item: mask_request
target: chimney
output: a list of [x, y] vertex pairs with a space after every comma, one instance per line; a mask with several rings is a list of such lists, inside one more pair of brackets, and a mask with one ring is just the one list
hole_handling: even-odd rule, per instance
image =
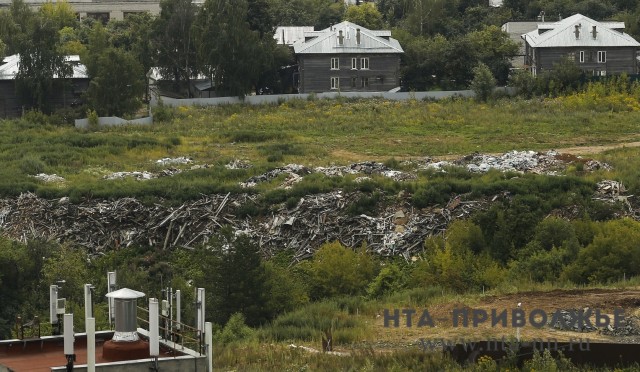
[[359, 27], [356, 31], [356, 41], [358, 45], [360, 45], [361, 39], [361, 35]]
[[341, 30], [340, 29], [338, 39], [338, 43], [339, 45], [343, 45], [344, 44], [344, 40], [343, 31]]
[[581, 26], [582, 25], [579, 24], [575, 25], [575, 30], [574, 32], [576, 39], [579, 39], [580, 32], [580, 28]]
[[597, 33], [597, 28], [594, 24], [594, 26], [592, 26], [592, 35], [593, 39], [597, 39], [596, 38], [598, 31]]
[[148, 343], [140, 339], [137, 332], [137, 299], [146, 295], [144, 293], [125, 288], [119, 290], [107, 293], [107, 297], [113, 299], [115, 311], [115, 331], [112, 339], [104, 343], [103, 348], [103, 358], [107, 360], [115, 360], [122, 359], [122, 356], [127, 356], [128, 359], [137, 359], [149, 356], [148, 349]]

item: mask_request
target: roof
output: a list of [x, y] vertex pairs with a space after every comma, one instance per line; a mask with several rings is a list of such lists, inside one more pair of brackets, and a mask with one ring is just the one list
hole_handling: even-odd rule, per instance
[[[15, 55], [8, 56], [3, 59], [3, 63], [0, 67], [0, 80], [14, 80], [19, 70], [19, 64], [20, 58], [19, 54], [13, 54]], [[72, 65], [73, 71], [72, 75], [68, 78], [79, 79], [85, 79], [89, 77], [86, 70], [86, 66], [80, 63], [80, 57], [77, 55], [68, 55], [64, 59]], [[53, 78], [57, 78], [56, 74]]]
[[[369, 30], [356, 24], [345, 21], [320, 31], [304, 32], [305, 39], [297, 41], [293, 45], [295, 54], [310, 54], [377, 53], [382, 54], [397, 53], [405, 53], [397, 40], [391, 37], [391, 32], [387, 30]], [[342, 46], [338, 44], [338, 39], [341, 31], [344, 38]], [[358, 28], [360, 31], [360, 44], [357, 43], [356, 36]]]
[[145, 295], [144, 293], [126, 288], [123, 288], [118, 290], [110, 292], [106, 294], [106, 297], [118, 299], [134, 299], [142, 297], [146, 296]]
[[518, 55], [524, 55], [525, 51], [524, 42], [522, 38], [523, 34], [536, 30], [540, 27], [545, 27], [545, 25], [551, 23], [531, 22], [509, 22], [502, 25], [501, 30], [508, 33], [510, 40], [514, 42], [519, 45], [519, 50]]
[[[589, 18], [580, 14], [576, 14], [563, 20], [550, 24], [540, 24], [536, 30], [527, 33], [521, 36], [530, 46], [535, 48], [554, 47], [638, 47], [640, 44], [633, 37], [621, 31], [624, 27], [624, 23], [620, 22], [599, 22]], [[597, 28], [595, 39], [592, 34], [593, 27]], [[577, 28], [579, 36], [577, 38], [575, 32]]]
[[315, 31], [313, 26], [301, 26], [283, 27], [281, 26], [276, 29], [274, 36], [278, 44], [293, 45], [294, 42], [298, 40], [304, 39], [305, 32]]

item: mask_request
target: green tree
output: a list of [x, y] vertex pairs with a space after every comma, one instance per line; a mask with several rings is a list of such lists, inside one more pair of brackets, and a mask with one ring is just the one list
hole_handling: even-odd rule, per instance
[[478, 66], [473, 69], [474, 77], [471, 83], [470, 87], [474, 92], [476, 96], [476, 99], [482, 102], [486, 102], [491, 96], [496, 85], [496, 81], [487, 65], [481, 62]]
[[629, 277], [640, 274], [640, 222], [628, 219], [604, 222], [602, 231], [595, 236], [593, 242], [580, 251], [575, 261], [564, 270], [563, 277], [576, 283], [603, 283], [622, 279], [625, 275]]
[[60, 24], [58, 19], [50, 17], [49, 13], [41, 9], [38, 13], [28, 17], [25, 21], [25, 32], [13, 46], [16, 52], [20, 54], [19, 68], [16, 77], [16, 89], [27, 108], [32, 108], [49, 113], [52, 109], [48, 98], [55, 88], [55, 80], [63, 80], [72, 74], [72, 67], [65, 61], [65, 57], [61, 52], [59, 34]]
[[412, 34], [421, 36], [432, 35], [436, 33], [438, 29], [437, 25], [445, 18], [446, 12], [446, 0], [409, 0], [408, 5], [409, 9], [406, 13], [405, 24], [407, 28]]
[[347, 8], [344, 16], [346, 20], [371, 30], [377, 30], [382, 29], [383, 26], [382, 15], [373, 3], [365, 3], [358, 6], [352, 5]]
[[192, 31], [196, 16], [196, 5], [190, 0], [164, 0], [160, 3], [161, 9], [160, 14], [153, 23], [153, 46], [157, 51], [155, 63], [163, 76], [172, 78], [176, 92], [186, 89], [188, 97], [192, 97], [190, 79], [197, 74], [196, 46], [193, 39]]
[[198, 57], [200, 69], [211, 79], [218, 94], [242, 97], [249, 93], [260, 74], [260, 69], [264, 51], [257, 32], [251, 31], [246, 19], [248, 7], [247, 0], [207, 0], [203, 6], [195, 22], [194, 26], [198, 49]]
[[140, 64], [133, 55], [120, 49], [109, 47], [96, 56], [92, 56], [91, 81], [87, 94], [89, 99], [89, 106], [102, 116], [133, 114], [141, 105], [145, 88], [144, 73]]
[[358, 252], [355, 252], [351, 249], [343, 246], [338, 242], [324, 244], [318, 249], [309, 265], [312, 298], [317, 299], [342, 295], [353, 295], [362, 294], [366, 289], [375, 274], [375, 266], [370, 256], [364, 247]]
[[496, 79], [498, 84], [503, 85], [507, 82], [511, 65], [511, 60], [518, 52], [518, 44], [514, 42], [509, 38], [508, 34], [496, 26], [487, 26], [481, 30], [469, 33], [467, 37], [476, 50], [477, 59], [481, 62], [487, 65]]
[[536, 81], [534, 76], [529, 71], [525, 70], [517, 70], [512, 73], [509, 78], [509, 86], [514, 87], [518, 95], [526, 99], [532, 98], [536, 92]]
[[207, 269], [211, 271], [206, 277], [205, 287], [210, 294], [211, 301], [208, 312], [216, 323], [225, 324], [234, 313], [240, 313], [244, 315], [248, 325], [253, 326], [265, 323], [269, 319], [270, 311], [264, 307], [269, 292], [265, 290], [266, 275], [258, 247], [248, 236], [242, 235], [234, 237], [228, 229], [215, 237], [210, 247], [210, 254], [214, 255], [212, 260], [213, 266]]

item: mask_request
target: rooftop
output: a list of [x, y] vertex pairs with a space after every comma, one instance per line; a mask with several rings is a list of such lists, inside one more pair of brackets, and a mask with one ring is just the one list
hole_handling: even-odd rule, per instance
[[533, 48], [546, 47], [627, 47], [631, 46], [638, 47], [640, 44], [631, 36], [623, 32], [624, 26], [624, 22], [599, 22], [580, 14], [576, 14], [557, 22], [539, 24], [537, 29], [524, 34], [522, 38]]
[[[63, 336], [47, 336], [47, 337], [18, 340], [8, 340], [0, 341], [0, 370], [5, 367], [12, 371], [49, 372], [57, 370], [66, 370], [66, 360], [63, 347]], [[146, 358], [140, 359], [129, 357], [125, 354], [118, 354], [117, 358], [108, 360], [103, 357], [103, 344], [112, 338], [114, 331], [104, 331], [95, 333], [96, 345], [96, 368], [100, 365], [121, 366], [127, 365], [127, 370], [148, 371], [152, 359], [148, 355], [148, 345]], [[168, 364], [194, 366], [194, 356], [197, 360], [198, 366], [204, 362], [205, 356], [185, 347], [162, 339], [160, 345], [160, 355], [158, 362], [160, 366]], [[87, 355], [86, 334], [75, 334], [74, 350], [76, 357], [74, 367], [86, 367], [87, 361]], [[147, 337], [149, 333], [142, 329], [137, 330], [142, 337]]]

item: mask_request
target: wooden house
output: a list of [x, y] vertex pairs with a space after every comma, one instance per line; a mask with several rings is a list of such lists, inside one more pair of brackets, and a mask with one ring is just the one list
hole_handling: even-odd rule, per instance
[[525, 66], [535, 75], [546, 70], [552, 70], [554, 65], [565, 58], [575, 62], [578, 67], [590, 75], [601, 76], [624, 73], [631, 74], [638, 74], [638, 53], [640, 45], [634, 38], [623, 32], [625, 26], [623, 22], [599, 22], [579, 14], [577, 14], [554, 23], [539, 23], [536, 30], [521, 35], [525, 43]]
[[310, 31], [304, 32], [304, 38], [293, 43], [294, 52], [298, 63], [299, 80], [298, 93], [326, 92], [331, 91], [353, 92], [372, 91], [372, 92], [387, 91], [400, 86], [400, 58], [404, 52], [398, 41], [391, 37], [391, 32], [386, 30], [370, 30], [350, 22], [345, 21], [320, 31]]
[[[72, 75], [64, 79], [58, 79], [54, 77], [54, 86], [48, 100], [49, 105], [53, 110], [68, 107], [74, 107], [83, 104], [83, 95], [88, 90], [90, 80], [87, 74], [86, 67], [80, 63], [80, 59], [78, 55], [70, 55], [66, 57], [66, 61], [72, 68]], [[20, 58], [18, 54], [4, 57], [0, 66], [0, 117], [7, 118], [20, 117], [24, 111], [30, 109], [22, 100], [18, 94], [16, 88], [16, 76], [19, 70], [19, 62]]]

